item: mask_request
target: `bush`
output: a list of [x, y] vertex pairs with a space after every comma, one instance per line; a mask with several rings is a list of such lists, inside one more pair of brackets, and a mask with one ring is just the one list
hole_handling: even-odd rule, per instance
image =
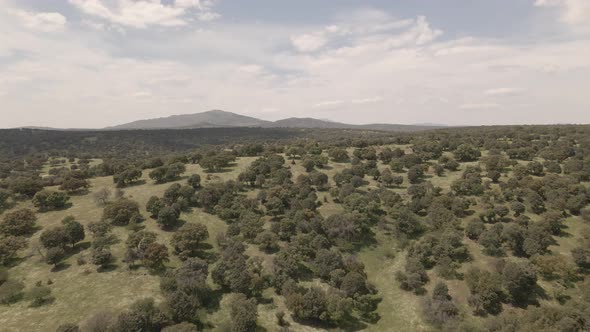
[[41, 211], [45, 211], [63, 209], [66, 205], [70, 198], [66, 193], [62, 192], [54, 192], [46, 190], [43, 190], [36, 193], [32, 201], [34, 206], [38, 208]]
[[52, 293], [50, 288], [43, 286], [35, 286], [27, 293], [26, 297], [31, 301], [30, 306], [35, 307], [41, 306], [50, 302], [54, 299], [51, 294]]
[[22, 282], [13, 280], [8, 280], [1, 284], [0, 285], [0, 304], [8, 304], [13, 303], [21, 299], [23, 294], [24, 285]]

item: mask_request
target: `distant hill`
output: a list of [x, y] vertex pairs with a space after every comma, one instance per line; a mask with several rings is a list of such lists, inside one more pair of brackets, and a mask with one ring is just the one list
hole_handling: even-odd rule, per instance
[[161, 118], [141, 120], [116, 126], [104, 128], [110, 130], [151, 129], [182, 129], [205, 128], [242, 127], [287, 128], [309, 128], [342, 129], [356, 129], [373, 130], [407, 132], [426, 130], [440, 128], [446, 126], [438, 125], [421, 125], [380, 124], [382, 123], [360, 125], [348, 124], [312, 118], [288, 118], [272, 122], [220, 110], [213, 110], [205, 112], [193, 114], [177, 115]]
[[255, 118], [219, 110], [213, 110], [205, 112], [193, 114], [177, 115], [161, 118], [141, 120], [104, 129], [181, 129], [204, 128], [227, 127], [262, 127], [272, 122], [262, 120]]

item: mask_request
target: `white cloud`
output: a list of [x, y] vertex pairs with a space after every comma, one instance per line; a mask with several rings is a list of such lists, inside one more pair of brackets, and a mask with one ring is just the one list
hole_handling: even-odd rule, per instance
[[213, 5], [213, 1], [184, 0], [178, 0], [171, 5], [164, 4], [161, 0], [118, 0], [108, 4], [100, 0], [69, 0], [70, 3], [83, 12], [88, 15], [103, 19], [115, 24], [137, 28], [146, 28], [150, 26], [162, 26], [166, 27], [187, 25], [189, 21], [188, 14], [197, 11], [196, 16], [199, 20], [206, 21], [210, 21], [219, 18], [219, 14], [210, 11], [210, 7]]
[[536, 0], [535, 6], [540, 7], [554, 7], [560, 9], [560, 19], [563, 23], [567, 24], [576, 29], [582, 29], [587, 32], [590, 27], [590, 1], [586, 0]]
[[382, 101], [384, 99], [381, 97], [373, 97], [369, 98], [355, 99], [351, 100], [351, 103], [356, 104], [361, 104], [374, 103]]
[[325, 36], [321, 33], [314, 33], [312, 34], [304, 34], [296, 36], [291, 37], [291, 41], [294, 47], [300, 52], [313, 52], [318, 50], [324, 46], [327, 41]]
[[212, 7], [214, 3], [214, 1], [208, 0], [175, 0], [174, 3], [175, 6], [181, 8], [197, 8], [201, 10], [205, 11]]
[[460, 109], [469, 110], [486, 109], [499, 108], [501, 105], [494, 103], [466, 103], [468, 104], [463, 104], [459, 107]]
[[334, 106], [340, 105], [345, 103], [345, 101], [341, 100], [333, 100], [331, 101], [324, 101], [314, 104], [313, 107], [314, 108], [333, 107]]
[[521, 94], [525, 91], [524, 90], [520, 88], [496, 88], [492, 89], [489, 89], [483, 92], [487, 95], [494, 96], [512, 96]]
[[14, 10], [13, 14], [17, 16], [26, 27], [34, 30], [38, 30], [48, 32], [58, 31], [63, 29], [67, 21], [66, 17], [59, 13], [55, 12], [42, 12], [38, 13], [30, 12], [22, 10]]
[[214, 12], [201, 12], [203, 13], [198, 13], [197, 16], [200, 21], [206, 21], [206, 22], [215, 20], [220, 18], [222, 16], [218, 13]]

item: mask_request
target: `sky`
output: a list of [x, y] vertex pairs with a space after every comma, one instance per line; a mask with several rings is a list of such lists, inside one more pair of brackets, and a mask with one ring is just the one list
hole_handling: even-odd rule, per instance
[[293, 117], [310, 117], [350, 123], [430, 123], [460, 125], [590, 123], [590, 0], [247, 0], [0, 0], [0, 127], [43, 126], [62, 128], [100, 128], [136, 120], [219, 109], [269, 120]]

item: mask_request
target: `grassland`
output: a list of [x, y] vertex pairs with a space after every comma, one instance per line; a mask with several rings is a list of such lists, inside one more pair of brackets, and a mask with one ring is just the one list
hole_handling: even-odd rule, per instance
[[[64, 267], [52, 272], [51, 267], [45, 263], [37, 250], [39, 231], [32, 237], [30, 246], [22, 254], [23, 260], [10, 271], [14, 278], [23, 280], [28, 289], [38, 282], [45, 284], [50, 280], [55, 301], [51, 304], [37, 308], [30, 308], [25, 300], [0, 309], [0, 331], [53, 331], [59, 325], [66, 322], [80, 322], [91, 314], [103, 310], [119, 312], [137, 299], [152, 297], [160, 302], [159, 277], [151, 274], [145, 269], [130, 270], [120, 260], [125, 250], [124, 242], [130, 230], [118, 227], [114, 229], [114, 235], [120, 240], [111, 247], [115, 257], [119, 258], [114, 269], [99, 273], [92, 264], [78, 265], [77, 260], [88, 255], [89, 239], [79, 244], [80, 250], [66, 259]], [[369, 281], [376, 286], [382, 299], [378, 306], [377, 313], [380, 318], [376, 323], [367, 325], [365, 331], [426, 331], [432, 329], [422, 319], [420, 305], [421, 298], [409, 292], [402, 291], [394, 277], [396, 271], [401, 270], [405, 262], [405, 255], [393, 236], [378, 230], [375, 243], [360, 250], [358, 258], [365, 266]], [[94, 202], [92, 193], [103, 188], [114, 190], [112, 177], [91, 178], [91, 187], [88, 194], [72, 197], [69, 209], [38, 214], [38, 223], [43, 229], [57, 225], [65, 216], [72, 215], [84, 225], [100, 219], [103, 209]], [[125, 196], [138, 202], [146, 219], [145, 229], [158, 234], [158, 242], [169, 245], [172, 233], [161, 230], [145, 209], [145, 204], [152, 195], [161, 196], [171, 183], [155, 184], [147, 177], [148, 170], [143, 172], [140, 184], [125, 188]], [[264, 291], [264, 300], [258, 305], [259, 315], [258, 324], [267, 331], [277, 331], [275, 314], [279, 311], [287, 312], [283, 297], [277, 295], [273, 288]], [[256, 158], [242, 157], [228, 171], [208, 175], [199, 165], [188, 165], [183, 178], [177, 182], [182, 184], [190, 174], [200, 174], [204, 183], [234, 179]], [[227, 225], [217, 217], [196, 208], [189, 213], [183, 213], [180, 218], [186, 222], [198, 222], [206, 225], [210, 235], [208, 242], [216, 252], [219, 248], [215, 240], [215, 235], [226, 230]], [[557, 254], [570, 255], [571, 249], [575, 247], [583, 230], [589, 227], [578, 217], [570, 217], [566, 222], [568, 235], [557, 238], [557, 243], [549, 249]], [[220, 302], [220, 310], [208, 313], [206, 323], [213, 331], [227, 331], [230, 325], [229, 313], [227, 309], [231, 294], [225, 294]], [[473, 258], [461, 266], [460, 273], [473, 266], [488, 268], [494, 265], [495, 258], [484, 255], [476, 242], [466, 239], [465, 243]], [[449, 280], [448, 283], [451, 295], [463, 313], [469, 317], [470, 309], [467, 304], [469, 291], [463, 280]], [[341, 205], [334, 203], [327, 192], [319, 192], [319, 201], [323, 202], [319, 210], [324, 217], [343, 211]], [[448, 172], [442, 177], [435, 176], [431, 171], [426, 175], [431, 183], [448, 191], [451, 183], [459, 177], [461, 172]], [[347, 163], [331, 163], [323, 171], [328, 175], [333, 186], [333, 175], [351, 165]], [[266, 268], [270, 266], [271, 256], [259, 250], [256, 246], [249, 245], [246, 254], [261, 257]], [[320, 329], [302, 325], [294, 321], [287, 315], [292, 331], [315, 331]], [[404, 185], [393, 189], [407, 199], [408, 175], [404, 174]], [[289, 164], [294, 178], [305, 172], [299, 161], [294, 165]], [[379, 186], [376, 181], [367, 177], [368, 184], [360, 189], [373, 190]], [[429, 271], [430, 282], [428, 287], [432, 287], [438, 278], [433, 271]], [[547, 293], [551, 294], [554, 286], [550, 283], [540, 282]], [[18, 204], [14, 209], [26, 207], [33, 208], [30, 202]], [[180, 262], [173, 255], [169, 266], [174, 267]], [[476, 215], [483, 208], [477, 204], [471, 208]], [[48, 164], [42, 172], [47, 173], [50, 168]], [[251, 191], [247, 195], [255, 195], [257, 191]], [[466, 167], [470, 163], [461, 165], [461, 170]], [[479, 318], [469, 318], [478, 323]], [[379, 164], [381, 169], [387, 166]], [[70, 163], [62, 165], [69, 167]]]

